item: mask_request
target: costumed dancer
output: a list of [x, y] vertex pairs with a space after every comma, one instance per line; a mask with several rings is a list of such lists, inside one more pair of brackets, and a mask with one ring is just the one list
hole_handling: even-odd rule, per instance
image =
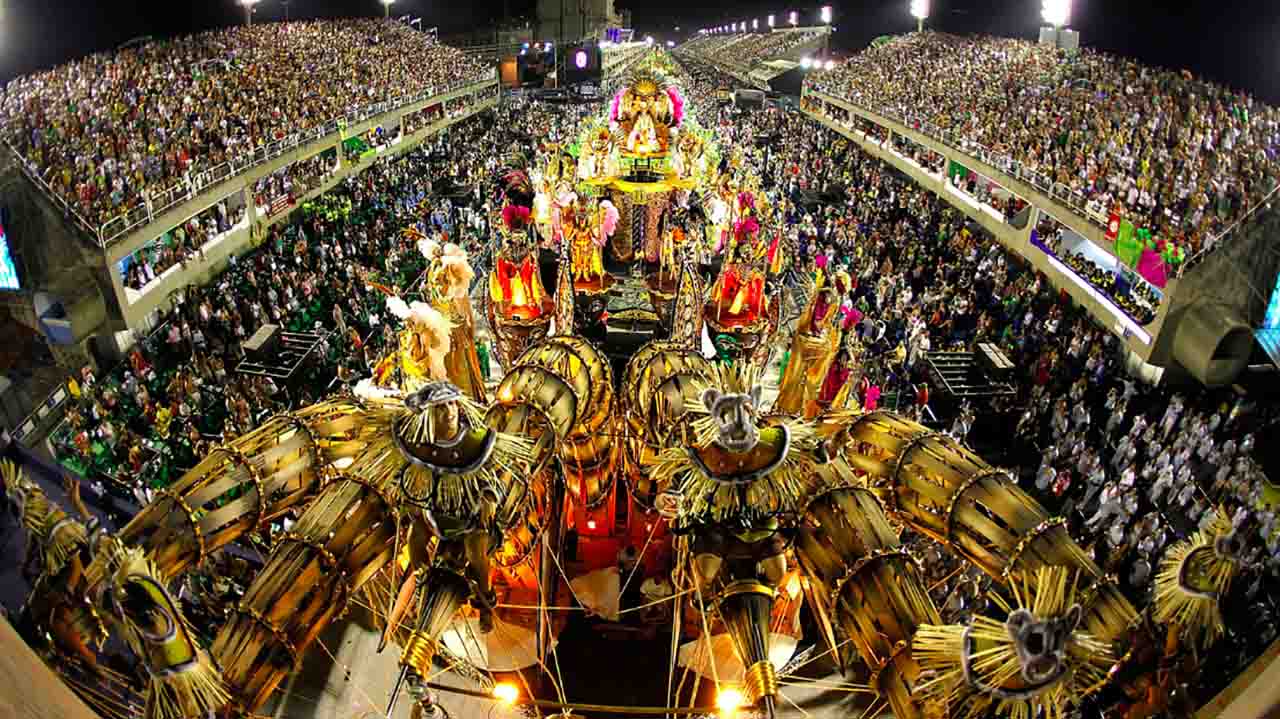
[[415, 391], [430, 381], [444, 381], [448, 379], [446, 356], [450, 353], [453, 323], [433, 307], [421, 302], [407, 303], [396, 295], [387, 299], [388, 311], [405, 322], [404, 330], [399, 333], [397, 349], [381, 361], [375, 368], [373, 375], [374, 384], [380, 387], [397, 387], [407, 394]]
[[510, 204], [503, 208], [502, 215], [505, 240], [504, 252], [496, 261], [490, 276], [490, 297], [512, 316], [528, 319], [540, 317], [544, 312], [543, 305], [547, 295], [542, 285], [529, 233], [530, 208]]
[[766, 249], [759, 237], [761, 227], [753, 212], [755, 198], [749, 193], [741, 193], [738, 201], [746, 216], [735, 224], [733, 237], [726, 252], [724, 267], [713, 291], [712, 296], [717, 306], [718, 319], [750, 324], [761, 317], [764, 307], [765, 261]]
[[[450, 321], [450, 348], [444, 360], [448, 380], [476, 402], [484, 402], [486, 398], [484, 380], [475, 340], [476, 328], [469, 292], [475, 274], [463, 249], [454, 243], [446, 243], [432, 262], [428, 276], [428, 289], [433, 307]], [[419, 244], [424, 253], [433, 249], [430, 245]]]
[[840, 334], [837, 323], [841, 294], [837, 287], [823, 281], [820, 275], [811, 299], [797, 325], [790, 350], [789, 358], [779, 386], [779, 395], [774, 407], [776, 411], [796, 416], [811, 406], [816, 406], [834, 360], [840, 348]]

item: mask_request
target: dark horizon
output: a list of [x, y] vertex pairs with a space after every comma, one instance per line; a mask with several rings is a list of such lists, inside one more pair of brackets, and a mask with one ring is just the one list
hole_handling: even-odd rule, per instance
[[[1280, 106], [1280, 58], [1270, 50], [1280, 29], [1280, 5], [1251, 0], [1230, 3], [1184, 2], [1175, 8], [1148, 0], [1075, 0], [1070, 27], [1080, 32], [1083, 46], [1137, 59], [1147, 65], [1189, 71]], [[234, 0], [216, 0], [182, 5], [145, 0], [135, 3], [131, 13], [87, 0], [44, 0], [38, 3], [0, 0], [0, 78], [4, 81], [114, 47], [139, 36], [170, 37], [243, 23], [243, 11]], [[616, 0], [618, 8], [630, 8], [638, 35], [652, 34], [661, 41], [695, 32], [700, 27], [759, 17], [762, 26], [771, 11], [781, 24], [793, 8], [812, 25], [821, 3], [788, 4], [746, 0], [721, 9], [711, 6], [696, 8], [676, 0]], [[931, 29], [962, 34], [980, 33], [1035, 39], [1039, 25], [1040, 0], [932, 0]], [[834, 49], [841, 52], [859, 51], [877, 36], [914, 30], [906, 0], [832, 0], [835, 16]], [[438, 26], [442, 35], [471, 29], [500, 18], [505, 4], [512, 16], [532, 16], [534, 0], [482, 0], [466, 4], [446, 4], [429, 0], [396, 0], [391, 13], [422, 18], [424, 27]], [[381, 16], [383, 7], [375, 0], [290, 0], [287, 8], [292, 19]], [[267, 22], [285, 19], [284, 0], [261, 0], [254, 20]]]

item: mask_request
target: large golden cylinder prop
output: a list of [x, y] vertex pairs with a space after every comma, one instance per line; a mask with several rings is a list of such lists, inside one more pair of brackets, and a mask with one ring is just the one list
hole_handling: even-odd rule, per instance
[[626, 368], [622, 385], [626, 393], [625, 425], [627, 437], [625, 455], [630, 494], [643, 508], [651, 510], [659, 489], [644, 469], [654, 463], [658, 452], [676, 442], [687, 442], [684, 419], [693, 400], [697, 382], [714, 375], [714, 367], [696, 350], [675, 342], [655, 341], [645, 345], [633, 356]]
[[920, 624], [938, 624], [942, 622], [924, 587], [915, 561], [900, 547], [898, 537], [886, 519], [877, 496], [861, 487], [831, 490], [813, 499], [806, 509], [797, 537], [797, 554], [822, 607], [831, 613], [872, 671], [871, 685], [888, 701], [896, 718], [909, 719], [924, 716], [910, 689], [920, 677], [920, 667], [911, 654], [911, 643]]
[[1051, 517], [1044, 508], [1016, 485], [1005, 471], [993, 467], [948, 436], [891, 413], [874, 412], [850, 420], [846, 426], [849, 463], [873, 476], [884, 496], [888, 510], [908, 526], [937, 540], [1004, 584], [1016, 572], [1033, 572], [1043, 566], [1061, 566], [1080, 571], [1097, 582], [1087, 594], [1085, 625], [1091, 634], [1111, 641], [1120, 636], [1137, 617], [1137, 612], [1067, 531], [1065, 519]]
[[730, 584], [721, 592], [718, 611], [733, 645], [735, 652], [745, 668], [744, 691], [750, 704], [763, 706], [771, 716], [779, 687], [775, 669], [768, 655], [770, 617], [776, 590], [755, 580], [739, 580]]
[[603, 354], [587, 340], [571, 336], [558, 336], [549, 339], [538, 347], [546, 358], [542, 364], [558, 374], [576, 377], [585, 376], [588, 383], [584, 402], [558, 453], [566, 485], [566, 493], [574, 501], [593, 508], [608, 496], [614, 479], [618, 443], [614, 442], [610, 425], [614, 399], [612, 368]]
[[313, 494], [327, 475], [329, 463], [363, 446], [357, 441], [359, 405], [351, 400], [333, 400], [308, 407], [295, 413], [275, 416], [256, 429], [214, 450], [144, 509], [122, 530], [121, 537], [126, 543], [144, 548], [163, 576], [170, 579], [203, 560], [206, 556], [247, 533], [256, 529]]
[[[587, 402], [591, 388], [586, 374], [561, 376], [550, 367], [531, 362], [514, 366], [504, 377], [497, 390], [495, 401], [488, 410], [485, 421], [490, 428], [507, 433], [524, 435], [535, 439], [535, 467], [541, 468], [554, 455], [557, 445], [565, 439], [577, 421], [580, 410]], [[532, 357], [536, 360], [540, 347], [534, 347], [522, 357], [522, 361]]]
[[493, 301], [487, 302], [486, 315], [495, 337], [494, 349], [498, 360], [504, 367], [509, 366], [529, 348], [544, 339], [547, 335], [552, 314], [544, 311], [537, 317], [531, 319], [505, 314]]
[[237, 708], [251, 712], [263, 704], [283, 678], [298, 666], [299, 659], [331, 621], [342, 614], [351, 595], [393, 558], [395, 529], [391, 502], [377, 486], [359, 478], [342, 476], [324, 488], [291, 530], [278, 541], [266, 565], [251, 584], [236, 610], [212, 643], [212, 653], [243, 705]]

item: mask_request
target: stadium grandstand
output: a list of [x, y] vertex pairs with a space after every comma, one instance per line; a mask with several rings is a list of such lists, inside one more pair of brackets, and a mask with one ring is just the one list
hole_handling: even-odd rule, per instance
[[[703, 29], [657, 7], [612, 12], [589, 29], [584, 4], [539, 1], [532, 17], [475, 5], [492, 22], [452, 37], [384, 1], [359, 19], [255, 19], [259, 0], [237, 0], [246, 25], [137, 41], [14, 78], [0, 96], [0, 662], [0, 715], [37, 719], [565, 719], [606, 716], [742, 719], [1255, 719], [1280, 715], [1280, 487], [1272, 447], [1280, 438], [1280, 112], [1245, 90], [1092, 48], [1051, 0], [1037, 40], [932, 31], [927, 0], [903, 0], [895, 23], [826, 5]], [[530, 36], [579, 14], [569, 43]], [[846, 38], [888, 32], [858, 49]]]
[[1039, 176], [1092, 210], [1091, 215], [1102, 224], [1112, 211], [1174, 243], [1190, 258], [1212, 250], [1218, 237], [1272, 193], [1280, 180], [1276, 110], [1240, 93], [1193, 77], [1188, 73], [1143, 68], [1134, 61], [1088, 50], [1067, 58], [1064, 52], [1045, 44], [991, 37], [959, 37], [936, 33], [915, 33], [864, 51], [830, 72], [814, 72], [808, 83], [813, 89], [895, 119], [988, 156], [1000, 167]]
[[724, 34], [701, 34], [675, 48], [676, 52], [698, 61], [709, 63], [742, 82], [758, 87], [767, 88], [773, 79], [799, 67], [802, 58], [823, 47], [828, 40], [831, 28], [824, 26], [775, 28], [759, 32], [747, 32]]
[[100, 54], [13, 81], [6, 87], [0, 109], [6, 141], [59, 203], [83, 223], [90, 234], [105, 244], [139, 225], [140, 208], [151, 218], [176, 196], [184, 196], [244, 171], [278, 146], [337, 132], [337, 127], [493, 77], [493, 68], [469, 61], [461, 52], [435, 43], [429, 35], [400, 24], [355, 20], [260, 25], [232, 28]]

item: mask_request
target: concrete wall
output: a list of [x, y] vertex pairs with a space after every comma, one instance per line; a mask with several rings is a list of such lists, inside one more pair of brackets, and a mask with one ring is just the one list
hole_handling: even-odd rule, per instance
[[[1030, 244], [1030, 234], [1036, 223], [1035, 217], [1021, 231], [978, 207], [975, 201], [949, 185], [945, 175], [931, 173], [894, 151], [890, 142], [883, 145], [875, 138], [868, 139], [864, 134], [823, 113], [805, 110], [807, 115], [851, 140], [867, 153], [904, 173], [916, 183], [940, 196], [986, 230], [1009, 251], [1022, 257], [1033, 267], [1043, 273], [1054, 287], [1066, 290], [1073, 300], [1087, 309], [1102, 325], [1121, 337], [1130, 351], [1145, 363], [1162, 364], [1168, 359], [1156, 351], [1163, 346], [1159, 341], [1170, 304], [1168, 300], [1163, 303], [1152, 323], [1142, 328], [1151, 336], [1147, 343], [1118, 325], [1115, 317], [1091, 292], [1074, 281], [1065, 267], [1058, 264], [1047, 254]], [[938, 143], [921, 141], [927, 139], [917, 133], [901, 134], [949, 159], [954, 159], [1001, 184], [1006, 180], [1015, 181], [981, 162], [975, 162]], [[1087, 223], [1079, 220], [1068, 222], [1062, 216], [1069, 210], [1057, 204], [1058, 213], [1053, 216], [1088, 238]], [[1053, 205], [1051, 200], [1024, 183], [1016, 187], [1004, 186], [1018, 194], [1030, 188], [1030, 192], [1022, 197], [1035, 205], [1034, 194]], [[1178, 280], [1171, 280], [1166, 290], [1167, 296], [1177, 295]], [[806, 97], [827, 100], [827, 96], [807, 92]], [[831, 104], [848, 109], [847, 103], [830, 102]]]
[[7, 620], [0, 619], [0, 676], [6, 679], [0, 683], [0, 717], [30, 719], [98, 719], [96, 714], [87, 707], [42, 661], [17, 634]]
[[98, 330], [108, 311], [103, 298], [110, 293], [110, 283], [100, 271], [102, 254], [98, 249], [87, 245], [54, 205], [17, 170], [16, 164], [10, 164], [0, 180], [0, 193], [9, 211], [6, 235], [19, 267], [23, 288], [7, 301], [14, 316], [34, 330], [42, 332], [34, 301], [39, 294], [42, 310], [52, 302], [60, 302], [67, 313], [62, 333], [50, 340], [69, 347], [81, 342]]

